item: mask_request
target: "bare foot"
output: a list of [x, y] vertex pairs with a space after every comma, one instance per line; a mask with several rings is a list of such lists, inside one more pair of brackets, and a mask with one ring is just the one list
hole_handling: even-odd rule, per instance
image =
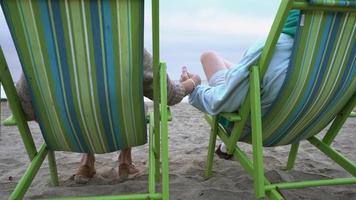
[[136, 167], [135, 165], [131, 164], [121, 164], [120, 163], [118, 172], [120, 179], [127, 179], [133, 177], [135, 177], [139, 172], [139, 171]]
[[121, 179], [125, 179], [129, 178], [133, 176], [133, 177], [139, 173], [139, 170], [131, 163], [133, 163], [132, 161], [131, 148], [125, 148], [127, 149], [123, 149], [120, 154], [118, 159], [119, 163], [118, 172], [120, 180]]
[[79, 184], [84, 184], [88, 182], [96, 173], [95, 164], [95, 158], [94, 154], [83, 154], [80, 165], [77, 171], [74, 176], [74, 181]]
[[74, 176], [74, 181], [79, 184], [84, 184], [88, 183], [91, 178], [96, 174], [96, 171], [94, 166], [92, 166], [82, 165], [84, 166], [80, 166]]

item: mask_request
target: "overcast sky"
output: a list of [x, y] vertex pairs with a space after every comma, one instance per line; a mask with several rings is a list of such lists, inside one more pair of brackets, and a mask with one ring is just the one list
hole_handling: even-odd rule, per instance
[[[173, 79], [179, 79], [181, 65], [187, 65], [191, 72], [198, 73], [204, 79], [204, 75], [199, 62], [199, 56], [203, 51], [212, 50], [216, 50], [235, 63], [240, 59], [244, 50], [256, 40], [263, 38], [267, 35], [279, 4], [281, 0], [271, 0], [267, 1], [255, 0], [251, 0], [247, 1], [243, 0], [161, 0], [161, 59], [168, 63], [168, 72]], [[3, 50], [15, 80], [17, 80], [21, 71], [20, 66], [14, 46], [2, 12], [0, 9], [0, 45]], [[151, 25], [150, 18], [151, 14], [149, 5], [150, 1], [146, 1], [145, 28], [145, 44], [147, 48], [151, 48]]]

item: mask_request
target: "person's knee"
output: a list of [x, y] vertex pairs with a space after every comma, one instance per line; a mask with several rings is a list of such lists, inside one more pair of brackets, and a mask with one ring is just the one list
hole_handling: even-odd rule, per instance
[[218, 57], [218, 56], [217, 52], [213, 51], [209, 51], [202, 53], [202, 54], [200, 58], [201, 63], [207, 62], [208, 61], [214, 58]]

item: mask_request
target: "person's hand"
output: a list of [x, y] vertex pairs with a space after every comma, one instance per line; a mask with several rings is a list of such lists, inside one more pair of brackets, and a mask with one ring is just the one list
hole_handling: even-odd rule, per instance
[[186, 66], [183, 66], [182, 68], [182, 72], [180, 80], [180, 82], [183, 82], [190, 78], [189, 73]]
[[182, 69], [182, 73], [180, 83], [181, 81], [181, 83], [185, 89], [186, 93], [186, 95], [191, 94], [196, 87], [201, 84], [201, 80], [200, 76], [195, 74], [189, 73], [186, 67], [184, 66]]
[[195, 87], [201, 84], [201, 79], [199, 75], [189, 73], [190, 80], [191, 79], [194, 81], [195, 85]]
[[186, 66], [183, 66], [182, 68], [182, 72], [180, 80], [180, 82], [183, 82], [189, 79], [192, 79], [195, 83], [197, 85], [201, 84], [201, 80], [200, 76], [199, 76], [195, 74], [193, 74], [189, 72], [188, 71]]

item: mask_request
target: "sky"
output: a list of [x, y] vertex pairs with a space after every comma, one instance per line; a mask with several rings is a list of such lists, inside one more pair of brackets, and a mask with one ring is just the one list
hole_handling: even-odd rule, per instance
[[[267, 1], [255, 0], [160, 0], [160, 34], [161, 60], [167, 63], [168, 71], [171, 78], [175, 80], [179, 79], [181, 70], [181, 66], [186, 65], [190, 72], [198, 74], [204, 81], [205, 77], [199, 59], [202, 52], [212, 50], [216, 51], [234, 63], [237, 63], [247, 48], [257, 40], [265, 38], [267, 35], [277, 10], [280, 0], [269, 0]], [[18, 58], [7, 26], [1, 8], [0, 11], [0, 43], [15, 81], [18, 79], [21, 72], [21, 65]], [[150, 1], [146, 0], [145, 19], [145, 46], [149, 51], [152, 47], [151, 42], [151, 18]]]

